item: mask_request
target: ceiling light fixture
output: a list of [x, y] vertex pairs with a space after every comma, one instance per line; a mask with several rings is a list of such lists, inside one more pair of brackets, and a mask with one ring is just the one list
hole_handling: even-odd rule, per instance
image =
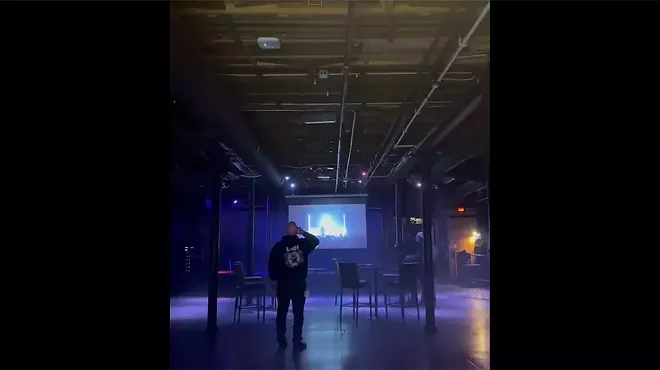
[[332, 124], [336, 123], [336, 120], [321, 120], [317, 121], [304, 121], [304, 124], [307, 125], [326, 124]]
[[280, 41], [278, 38], [274, 37], [259, 37], [257, 40], [258, 45], [261, 49], [268, 50], [276, 50], [280, 49]]

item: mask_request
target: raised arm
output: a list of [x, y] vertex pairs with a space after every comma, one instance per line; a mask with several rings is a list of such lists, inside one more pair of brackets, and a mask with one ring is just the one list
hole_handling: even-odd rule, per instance
[[308, 254], [315, 250], [316, 248], [320, 243], [319, 239], [315, 236], [314, 235], [303, 230], [299, 228], [299, 233], [304, 236], [305, 243], [307, 247], [307, 252]]

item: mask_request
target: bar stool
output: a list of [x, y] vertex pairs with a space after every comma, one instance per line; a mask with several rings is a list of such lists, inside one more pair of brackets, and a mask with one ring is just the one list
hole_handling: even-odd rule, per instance
[[[395, 274], [385, 275], [386, 277], [390, 277], [390, 279], [385, 285], [384, 293], [386, 318], [388, 318], [388, 306], [398, 306], [401, 310], [401, 317], [405, 323], [405, 295], [409, 293], [412, 294], [416, 307], [418, 320], [420, 320], [419, 301], [418, 295], [417, 280], [419, 273], [419, 263], [402, 263], [399, 268], [399, 272], [398, 276]], [[391, 289], [396, 289], [399, 294], [399, 302], [390, 302], [388, 292]]]
[[[248, 309], [256, 309], [257, 313], [257, 319], [259, 320], [261, 311], [262, 322], [265, 322], [265, 308], [266, 286], [266, 282], [262, 276], [245, 276], [245, 271], [241, 262], [235, 262], [233, 268], [234, 274], [236, 279], [235, 292], [235, 300], [233, 320], [234, 323], [240, 323], [241, 311]], [[256, 296], [257, 300], [255, 305], [243, 306], [243, 298], [245, 293], [251, 294], [260, 293]]]
[[340, 274], [339, 263], [337, 259], [333, 257], [333, 262], [335, 266], [335, 270], [337, 277], [337, 292], [334, 297], [334, 305], [337, 306], [338, 302], [338, 298], [342, 291], [342, 287], [340, 278]]
[[[372, 318], [372, 292], [371, 285], [365, 280], [361, 280], [359, 276], [359, 272], [357, 263], [342, 263], [338, 263], [338, 268], [340, 279], [340, 300], [339, 304], [340, 310], [340, 325], [341, 325], [343, 313], [343, 307], [346, 306], [351, 305], [353, 310], [353, 317], [357, 326], [358, 320], [358, 307], [369, 306], [370, 318]], [[359, 294], [361, 289], [367, 289], [369, 296], [369, 304], [359, 304]], [[351, 303], [343, 304], [343, 293], [344, 289], [351, 289], [353, 298]]]

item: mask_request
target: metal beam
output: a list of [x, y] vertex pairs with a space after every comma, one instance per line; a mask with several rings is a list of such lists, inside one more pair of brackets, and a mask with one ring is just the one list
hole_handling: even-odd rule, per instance
[[206, 331], [210, 334], [214, 334], [218, 331], [217, 324], [217, 309], [218, 287], [218, 251], [220, 243], [220, 233], [222, 189], [219, 177], [216, 173], [212, 181], [212, 187], [210, 190], [211, 194], [212, 210], [211, 239], [210, 237], [209, 252], [210, 260], [208, 274], [207, 311], [207, 324]]
[[351, 134], [349, 146], [349, 151], [346, 166], [345, 175], [343, 180], [344, 186], [344, 188], [346, 188], [348, 183], [348, 177], [350, 166], [351, 157], [355, 131], [356, 115], [357, 115], [355, 110], [351, 110], [352, 114], [353, 112], [353, 117], [351, 130]]
[[[458, 111], [454, 111], [453, 119], [448, 124], [443, 126], [438, 132], [434, 127], [426, 137], [424, 141], [431, 143], [420, 147], [420, 152], [430, 151], [437, 146], [441, 139], [445, 138], [460, 124], [476, 110], [482, 99], [480, 95], [471, 100], [468, 104]], [[444, 154], [438, 160], [433, 168], [433, 174], [439, 173], [438, 166], [439, 163], [443, 163], [442, 168], [443, 173], [452, 165], [466, 157], [475, 154], [479, 151], [478, 143], [466, 143], [457, 151]], [[419, 156], [417, 150], [410, 150], [391, 171], [391, 175], [395, 178], [406, 176], [419, 162]]]
[[[452, 154], [442, 156], [436, 163], [432, 170], [435, 177], [444, 176], [445, 173], [459, 167], [463, 163], [479, 155], [485, 155], [487, 161], [489, 154], [489, 101], [490, 91], [489, 80], [489, 69], [487, 68], [481, 79], [481, 83], [477, 88], [480, 92], [483, 99], [481, 105], [482, 114], [479, 115], [477, 124], [473, 129], [472, 136], [466, 136], [464, 142], [469, 144], [453, 145], [452, 149], [446, 151]], [[435, 140], [434, 144], [439, 144]], [[436, 145], [431, 146], [436, 149]], [[462, 115], [459, 112], [457, 116]]]
[[247, 253], [246, 257], [247, 273], [248, 276], [252, 276], [254, 272], [254, 238], [255, 216], [255, 201], [256, 197], [255, 190], [255, 179], [251, 179], [250, 189], [248, 195], [249, 200], [247, 216], [248, 216], [247, 239]]
[[352, 35], [354, 7], [354, 0], [348, 0], [348, 10], [346, 14], [347, 19], [346, 30], [346, 46], [344, 58], [343, 75], [343, 85], [340, 112], [340, 119], [338, 139], [337, 157], [336, 166], [336, 175], [334, 191], [337, 192], [338, 187], [340, 166], [341, 146], [341, 141], [343, 134], [343, 125], [345, 113], [347, 95], [348, 93], [348, 82], [350, 78], [349, 69], [352, 45]]
[[480, 156], [474, 156], [445, 170], [446, 172], [445, 176], [448, 176], [459, 179], [472, 181], [485, 184], [487, 180], [486, 173], [484, 169], [486, 165]]
[[[349, 12], [346, 6], [307, 6], [276, 4], [257, 5], [240, 7], [236, 7], [228, 6], [224, 9], [218, 8], [204, 8], [194, 7], [197, 2], [190, 2], [191, 6], [184, 9], [185, 14], [196, 15], [265, 15], [286, 17], [287, 16], [307, 16], [329, 15], [340, 16], [345, 15]], [[403, 3], [395, 3], [391, 12], [397, 15], [421, 15], [420, 18], [431, 15], [446, 14], [451, 12], [452, 7], [459, 6], [466, 8], [474, 6], [472, 2], [447, 1], [438, 2], [439, 6], [413, 6]], [[361, 6], [358, 12], [360, 16], [368, 16], [387, 15], [391, 11], [379, 5], [372, 7]], [[483, 4], [483, 2], [474, 2], [478, 5]], [[349, 6], [353, 0], [348, 0]]]
[[433, 250], [432, 224], [433, 222], [433, 207], [434, 203], [433, 198], [433, 186], [431, 186], [431, 161], [424, 161], [422, 173], [422, 205], [423, 239], [424, 269], [424, 298], [426, 311], [425, 330], [426, 333], [434, 333], [438, 331], [435, 324], [435, 294]]
[[[393, 148], [398, 145], [405, 132], [427, 102], [432, 94], [437, 88], [437, 83], [433, 85], [431, 93], [427, 95], [419, 109], [412, 112], [406, 107], [401, 109], [395, 120], [392, 122], [381, 152], [376, 154], [374, 165], [371, 166], [366, 183], [367, 184]], [[408, 90], [403, 101], [405, 103], [413, 98], [418, 86], [423, 80], [422, 73], [428, 69], [428, 65], [439, 41], [445, 34], [445, 24], [439, 27], [434, 40], [424, 56], [415, 80], [413, 84], [408, 84]], [[456, 55], [448, 56], [459, 44], [458, 40], [464, 29], [457, 27], [462, 17], [456, 16], [454, 20], [453, 34], [449, 39], [441, 51], [433, 70], [437, 69], [439, 63], [445, 63], [445, 67], [454, 62]], [[439, 79], [442, 79], [449, 72], [446, 67]], [[456, 40], [454, 44], [448, 41], [452, 40]], [[412, 118], [408, 120], [409, 115], [412, 114]], [[450, 60], [445, 62], [446, 58]]]
[[453, 197], [454, 200], [459, 200], [464, 198], [470, 194], [477, 192], [486, 188], [486, 185], [482, 183], [472, 182], [470, 181], [458, 187], [455, 191]]
[[[404, 128], [395, 144], [395, 148], [402, 141], [409, 128], [416, 118], [421, 112], [437, 89], [449, 70], [458, 58], [461, 51], [466, 47], [468, 42], [489, 11], [490, 7], [490, 3], [488, 3], [482, 11], [470, 30], [469, 30], [462, 40], [460, 36], [455, 38], [451, 37], [441, 52], [441, 56], [438, 60], [443, 64], [443, 68], [435, 80], [431, 88], [419, 106], [415, 111], [411, 119]], [[454, 51], [448, 57], [447, 55], [450, 51]]]

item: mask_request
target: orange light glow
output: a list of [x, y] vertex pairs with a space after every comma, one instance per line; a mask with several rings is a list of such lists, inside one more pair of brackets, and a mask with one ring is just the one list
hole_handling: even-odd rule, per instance
[[457, 210], [459, 212], [465, 212], [465, 208], [463, 207], [458, 207]]

